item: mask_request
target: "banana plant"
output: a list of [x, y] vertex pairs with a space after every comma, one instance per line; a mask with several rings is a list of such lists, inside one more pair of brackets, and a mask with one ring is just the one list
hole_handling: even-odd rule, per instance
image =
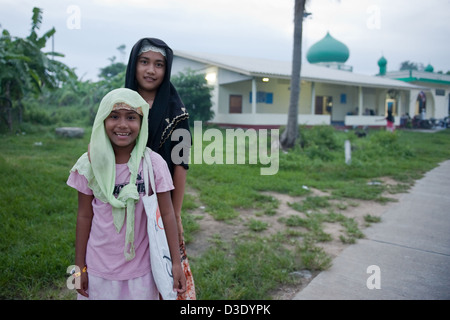
[[40, 37], [37, 32], [40, 28], [42, 21], [42, 9], [35, 7], [32, 14], [31, 29], [30, 35], [26, 38], [14, 37], [7, 30], [3, 30], [0, 37], [0, 97], [12, 102], [8, 104], [0, 104], [0, 112], [7, 115], [5, 120], [11, 132], [12, 126], [11, 108], [19, 108], [19, 114], [22, 114], [21, 105], [21, 99], [28, 94], [39, 95], [44, 87], [53, 90], [58, 88], [61, 84], [70, 79], [76, 79], [75, 72], [63, 63], [54, 59], [56, 57], [62, 57], [65, 55], [55, 52], [43, 52], [47, 42], [56, 32], [55, 28], [50, 29]]

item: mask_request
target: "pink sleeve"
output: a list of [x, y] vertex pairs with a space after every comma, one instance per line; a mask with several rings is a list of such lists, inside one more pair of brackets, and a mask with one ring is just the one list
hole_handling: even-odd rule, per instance
[[80, 175], [77, 170], [74, 173], [72, 170], [67, 181], [67, 185], [77, 190], [82, 193], [86, 194], [87, 195], [93, 195], [93, 194], [92, 190], [88, 187], [88, 182], [86, 178], [82, 175]]
[[155, 152], [151, 152], [151, 158], [153, 169], [155, 179], [155, 183], [156, 193], [160, 193], [169, 191], [174, 189], [173, 182], [171, 175], [166, 162], [159, 154]]

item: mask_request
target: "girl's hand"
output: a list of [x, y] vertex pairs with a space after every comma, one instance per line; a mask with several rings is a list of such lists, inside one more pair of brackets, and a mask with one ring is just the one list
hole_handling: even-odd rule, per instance
[[173, 285], [173, 290], [180, 294], [184, 293], [186, 290], [186, 279], [184, 273], [182, 269], [181, 264], [179, 265], [173, 265], [172, 268], [174, 284]]
[[77, 289], [77, 292], [81, 295], [87, 298], [89, 297], [88, 293], [86, 292], [88, 288], [88, 276], [87, 272], [82, 272], [80, 278], [80, 289]]

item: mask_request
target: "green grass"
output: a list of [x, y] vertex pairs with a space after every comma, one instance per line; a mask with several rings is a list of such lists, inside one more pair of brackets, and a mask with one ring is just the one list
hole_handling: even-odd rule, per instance
[[[0, 280], [0, 298], [38, 299], [47, 297], [48, 289], [60, 287], [64, 280], [67, 267], [72, 264], [74, 251], [76, 211], [77, 202], [76, 191], [65, 186], [69, 171], [74, 160], [83, 153], [87, 140], [68, 140], [56, 138], [53, 133], [36, 135], [2, 136], [2, 143], [0, 155], [0, 174], [2, 178], [0, 189], [0, 211], [1, 229], [0, 236], [2, 276]], [[42, 146], [35, 145], [36, 142], [42, 142]]]
[[[394, 135], [381, 131], [371, 130], [367, 138], [357, 139], [352, 132], [340, 132], [324, 127], [312, 129], [301, 128], [306, 148], [297, 147], [289, 153], [280, 153], [280, 170], [274, 176], [260, 176], [260, 165], [204, 165], [191, 164], [188, 176], [188, 185], [197, 191], [198, 197], [187, 195], [183, 207], [183, 221], [187, 241], [194, 239], [200, 224], [190, 212], [201, 205], [217, 220], [232, 221], [239, 218], [241, 209], [250, 209], [258, 214], [247, 224], [248, 231], [230, 242], [216, 239], [210, 249], [200, 256], [190, 259], [199, 299], [270, 299], [270, 292], [281, 285], [298, 281], [288, 274], [299, 269], [323, 270], [330, 266], [330, 259], [315, 243], [328, 240], [320, 225], [324, 222], [333, 221], [340, 223], [347, 230], [343, 241], [354, 242], [363, 235], [354, 222], [332, 212], [329, 207], [332, 199], [344, 200], [351, 204], [352, 198], [384, 202], [390, 200], [382, 196], [385, 191], [394, 192], [406, 191], [417, 180], [443, 160], [450, 159], [450, 130], [431, 134], [405, 131], [397, 131]], [[2, 180], [0, 187], [0, 263], [2, 274], [0, 281], [0, 299], [73, 299], [73, 293], [66, 290], [67, 267], [73, 264], [77, 199], [76, 191], [65, 185], [70, 169], [81, 154], [86, 151], [90, 133], [88, 129], [84, 138], [71, 140], [56, 137], [53, 131], [45, 132], [37, 130], [34, 134], [18, 135], [1, 135], [0, 158], [0, 173]], [[274, 215], [279, 202], [260, 192], [271, 191], [298, 196], [308, 196], [306, 202], [297, 204], [299, 210], [310, 212], [307, 217], [298, 217], [285, 222], [289, 230], [269, 236], [270, 225], [257, 218]], [[370, 185], [366, 183], [381, 177], [389, 177], [401, 183], [401, 188], [387, 190], [385, 186]], [[351, 139], [353, 148], [351, 165], [344, 164], [344, 139]], [[328, 192], [332, 198], [313, 198], [303, 186]], [[366, 222], [377, 222], [371, 217], [366, 217]], [[304, 226], [300, 232], [296, 225]], [[324, 213], [317, 210], [329, 210]]]
[[192, 267], [198, 298], [211, 300], [232, 299], [269, 299], [268, 291], [275, 289], [281, 283], [294, 283], [295, 279], [288, 274], [295, 270], [295, 266], [298, 265], [297, 257], [278, 242], [258, 238], [251, 241], [241, 241], [231, 244], [216, 239], [216, 244], [203, 255], [201, 259], [196, 259]]
[[[402, 183], [401, 190], [389, 190], [393, 192], [407, 190], [412, 183], [443, 160], [450, 158], [450, 135], [449, 130], [431, 134], [403, 131], [398, 131], [394, 134], [381, 130], [370, 131], [367, 138], [357, 139], [352, 131], [346, 133], [318, 127], [311, 129], [303, 129], [304, 136], [319, 136], [322, 140], [324, 135], [312, 135], [309, 131], [324, 131], [335, 138], [324, 140], [327, 145], [321, 145], [319, 141], [306, 143], [311, 146], [304, 149], [297, 147], [289, 153], [280, 153], [280, 169], [276, 175], [262, 177], [259, 173], [260, 165], [200, 165], [192, 164], [188, 180], [189, 185], [200, 191], [200, 201], [206, 204], [210, 213], [218, 220], [235, 219], [239, 214], [237, 209], [259, 208], [270, 205], [270, 197], [261, 196], [260, 191], [274, 191], [298, 196], [308, 194], [303, 186], [331, 192], [335, 198], [352, 198], [385, 202], [390, 201], [381, 195], [388, 190], [382, 185], [368, 185], [369, 181], [382, 177], [390, 177]], [[346, 165], [344, 159], [344, 142], [347, 138], [352, 141], [352, 164]], [[335, 141], [332, 149], [327, 149], [329, 155], [324, 157], [320, 154], [310, 152], [311, 148], [325, 149], [330, 140]]]
[[[317, 127], [312, 129], [302, 129], [305, 148], [297, 147], [288, 153], [280, 153], [280, 171], [274, 176], [260, 176], [259, 165], [191, 165], [187, 183], [198, 191], [199, 199], [206, 207], [206, 211], [219, 220], [232, 221], [238, 218], [241, 210], [253, 209], [258, 213], [265, 212], [274, 214], [276, 205], [270, 197], [260, 194], [264, 191], [273, 191], [298, 196], [306, 196], [305, 202], [290, 204], [293, 208], [306, 213], [306, 216], [294, 216], [279, 219], [291, 230], [272, 236], [264, 237], [265, 231], [270, 230], [270, 226], [252, 217], [247, 226], [255, 235], [248, 237], [241, 235], [235, 238], [235, 242], [226, 246], [222, 244], [209, 250], [200, 258], [193, 260], [193, 271], [195, 276], [203, 278], [198, 281], [199, 299], [243, 299], [256, 297], [265, 298], [270, 290], [269, 287], [246, 283], [245, 279], [252, 279], [252, 264], [262, 260], [271, 263], [263, 251], [257, 252], [248, 249], [246, 256], [249, 266], [245, 277], [239, 277], [233, 273], [238, 246], [264, 242], [267, 247], [274, 246], [285, 249], [291, 247], [288, 251], [273, 249], [279, 257], [289, 255], [292, 263], [289, 268], [273, 263], [271, 267], [283, 274], [306, 268], [313, 270], [323, 270], [331, 266], [330, 258], [316, 243], [330, 241], [330, 235], [324, 232], [323, 222], [335, 222], [340, 223], [345, 233], [339, 237], [341, 242], [351, 244], [364, 236], [355, 220], [332, 212], [330, 200], [339, 200], [338, 209], [353, 204], [352, 199], [377, 201], [381, 203], [392, 201], [385, 193], [406, 192], [413, 183], [440, 162], [450, 158], [450, 130], [431, 134], [405, 131], [398, 131], [394, 134], [373, 129], [365, 139], [357, 139], [353, 132], [339, 132], [329, 127]], [[232, 277], [220, 285], [230, 288], [231, 292], [216, 288], [220, 293], [202, 289], [217, 279], [228, 277]], [[267, 282], [271, 288], [288, 283], [293, 279], [267, 276], [260, 281]], [[346, 165], [344, 159], [344, 141], [347, 139], [351, 140], [353, 148], [352, 161], [351, 165]], [[382, 177], [389, 177], [399, 182], [395, 187], [367, 183]], [[314, 188], [330, 193], [331, 197], [311, 197], [308, 188]], [[380, 220], [367, 216], [366, 223], [376, 222]], [[258, 290], [259, 294], [249, 292], [248, 285], [253, 285], [252, 290]], [[212, 275], [206, 278], [208, 282], [203, 284], [205, 272]]]

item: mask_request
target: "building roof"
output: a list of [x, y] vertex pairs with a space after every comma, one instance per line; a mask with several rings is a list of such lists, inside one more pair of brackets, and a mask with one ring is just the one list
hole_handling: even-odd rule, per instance
[[449, 86], [450, 84], [450, 75], [431, 72], [431, 71], [406, 70], [405, 70], [400, 71], [394, 71], [386, 73], [386, 77], [397, 79], [405, 82], [414, 83], [420, 83], [437, 84]]
[[[197, 53], [182, 51], [174, 51], [174, 55], [179, 57], [196, 61], [211, 66], [215, 66], [249, 76], [264, 77], [270, 77], [286, 79], [290, 79], [292, 62], [288, 61], [282, 61], [248, 57], [224, 55], [220, 54], [201, 53]], [[321, 66], [302, 63], [301, 76], [302, 80], [334, 84], [348, 85], [368, 87], [374, 87], [398, 89], [427, 89], [401, 81], [387, 78], [361, 74], [329, 68]]]

